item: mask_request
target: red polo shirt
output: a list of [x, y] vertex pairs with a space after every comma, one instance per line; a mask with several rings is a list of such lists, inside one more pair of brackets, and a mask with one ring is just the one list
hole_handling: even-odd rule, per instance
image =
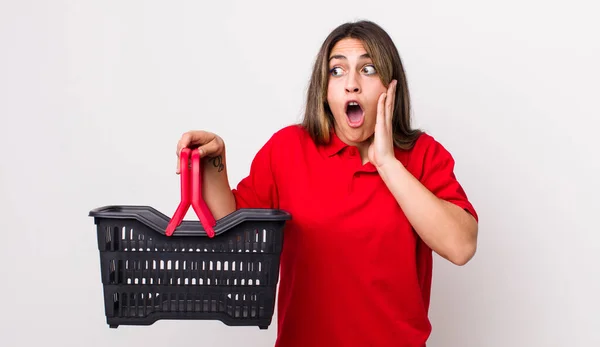
[[[362, 164], [357, 148], [346, 145], [335, 135], [327, 146], [317, 146], [303, 128], [293, 125], [278, 131], [260, 150], [253, 161], [249, 174], [233, 191], [238, 208], [277, 208], [290, 212], [293, 218], [287, 222], [281, 259], [280, 285], [278, 296], [278, 331], [276, 347], [381, 347], [400, 346], [423, 347], [430, 334], [431, 328], [428, 318], [432, 270], [432, 252], [413, 230], [399, 205], [371, 163]], [[453, 160], [449, 152], [429, 135], [423, 133], [410, 151], [395, 150], [396, 156], [412, 174], [437, 196], [450, 201], [465, 209], [477, 218], [475, 211], [453, 173]]]

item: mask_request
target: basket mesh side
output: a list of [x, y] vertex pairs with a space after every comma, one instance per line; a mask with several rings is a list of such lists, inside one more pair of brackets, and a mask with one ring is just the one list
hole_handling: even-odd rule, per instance
[[227, 232], [212, 239], [205, 237], [168, 237], [151, 231], [138, 222], [125, 220], [121, 224], [115, 225], [116, 220], [111, 223], [102, 223], [98, 224], [99, 232], [105, 236], [98, 239], [104, 241], [104, 248], [100, 250], [131, 252], [195, 252], [272, 253], [276, 251], [275, 234], [278, 225], [251, 223], [247, 223], [240, 228], [236, 228], [231, 232]]
[[208, 286], [253, 286], [270, 285], [272, 277], [273, 265], [271, 256], [256, 259], [256, 257], [238, 257], [246, 259], [236, 260], [226, 260], [225, 256], [216, 254], [207, 256], [206, 260], [196, 260], [193, 256], [188, 259], [166, 260], [158, 255], [143, 255], [134, 259], [116, 259], [116, 254], [103, 254], [104, 262], [108, 263], [106, 284], [145, 285]]

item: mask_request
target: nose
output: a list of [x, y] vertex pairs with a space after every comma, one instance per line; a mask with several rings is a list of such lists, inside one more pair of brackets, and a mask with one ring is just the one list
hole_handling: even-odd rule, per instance
[[347, 76], [346, 84], [345, 88], [347, 93], [359, 93], [360, 91], [360, 84], [357, 78], [357, 73], [355, 72], [350, 72]]

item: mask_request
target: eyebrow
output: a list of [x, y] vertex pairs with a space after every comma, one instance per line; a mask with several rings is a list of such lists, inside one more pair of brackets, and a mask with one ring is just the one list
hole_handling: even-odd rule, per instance
[[[337, 54], [339, 55], [334, 55], [329, 58], [329, 61], [336, 59], [347, 60], [347, 57], [343, 56], [345, 55], [341, 55]], [[367, 53], [363, 54], [358, 58], [363, 59], [370, 59], [370, 55]]]

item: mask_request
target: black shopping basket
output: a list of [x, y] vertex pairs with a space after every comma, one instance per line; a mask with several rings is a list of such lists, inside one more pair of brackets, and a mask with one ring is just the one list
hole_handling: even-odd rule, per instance
[[[216, 221], [201, 198], [201, 165], [199, 152], [184, 149], [180, 155], [181, 179], [181, 202], [171, 219], [153, 208], [146, 206], [106, 206], [89, 211], [96, 225], [107, 323], [112, 329], [122, 325], [150, 325], [161, 319], [174, 319], [219, 320], [228, 326], [257, 326], [265, 330], [271, 324], [275, 303], [284, 225], [291, 217], [287, 212], [273, 209], [240, 209]], [[191, 205], [201, 221], [182, 221]], [[189, 165], [190, 152], [193, 165]]]

